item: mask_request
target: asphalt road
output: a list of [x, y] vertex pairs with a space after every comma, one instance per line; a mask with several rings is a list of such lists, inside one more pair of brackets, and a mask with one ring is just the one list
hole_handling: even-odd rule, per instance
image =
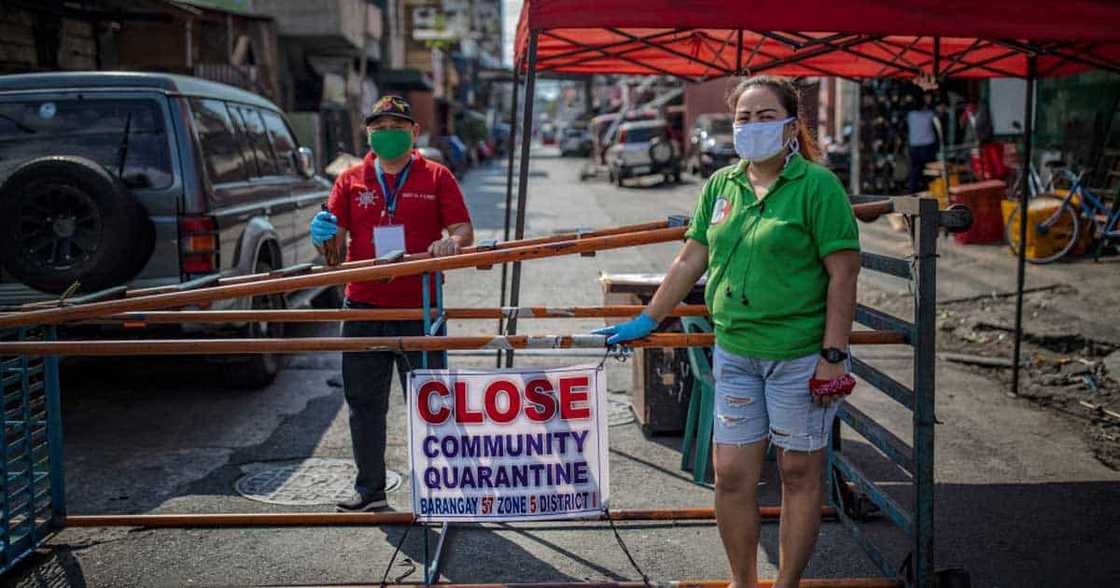
[[[214, 365], [180, 358], [68, 361], [63, 373], [67, 495], [70, 514], [218, 512], [281, 512], [331, 510], [329, 505], [279, 506], [243, 498], [233, 487], [244, 475], [313, 458], [350, 459], [346, 408], [339, 389], [326, 382], [339, 372], [338, 356], [297, 355], [273, 386], [251, 393], [221, 389]], [[1004, 389], [979, 376], [942, 363], [938, 367], [937, 490], [937, 556], [939, 565], [960, 564], [971, 570], [973, 586], [1120, 585], [1118, 536], [1120, 475], [1092, 459], [1074, 422], [1005, 395]], [[113, 529], [65, 529], [49, 541], [50, 549], [6, 579], [7, 584], [25, 586], [149, 586], [378, 583], [404, 528], [351, 528]], [[639, 579], [608, 527], [597, 522], [466, 526], [453, 531], [442, 579], [456, 583]], [[701, 186], [693, 177], [681, 185], [618, 188], [600, 181], [578, 181], [580, 160], [558, 158], [553, 151], [537, 149], [531, 167], [527, 235], [581, 227], [602, 227], [648, 221], [690, 212]], [[610, 427], [612, 508], [711, 506], [712, 489], [695, 485], [679, 467], [679, 437], [645, 437], [635, 423]], [[553, 258], [524, 264], [522, 305], [600, 305], [599, 272], [651, 272], [664, 270], [678, 246], [666, 244], [601, 253], [593, 258]], [[642, 570], [655, 581], [727, 577], [727, 569], [714, 524], [619, 524], [619, 531]], [[938, 293], [945, 298], [1009, 290], [1013, 280], [1008, 258], [998, 248], [960, 248], [944, 243]], [[808, 577], [876, 576], [876, 569], [839, 523], [824, 523]], [[505, 193], [505, 168], [497, 166], [473, 171], [463, 184], [480, 238], [501, 238]], [[499, 270], [462, 270], [449, 274], [446, 292], [448, 306], [497, 306]], [[846, 451], [905, 505], [910, 499], [907, 477], [846, 430]], [[862, 385], [851, 401], [908, 441], [911, 416], [882, 395]], [[389, 468], [407, 472], [402, 397], [395, 392], [391, 411]], [[905, 347], [862, 350], [861, 357], [900, 379], [910, 378]], [[904, 254], [906, 242], [883, 222], [861, 226], [867, 249]], [[521, 333], [579, 333], [602, 325], [594, 320], [522, 320]], [[866, 526], [892, 562], [902, 563], [906, 538], [883, 520]], [[1103, 279], [1087, 268], [1032, 270], [1030, 284]], [[760, 573], [773, 577], [778, 559], [776, 525], [767, 524], [759, 553]], [[623, 401], [630, 386], [630, 365], [607, 361], [611, 398]], [[413, 528], [401, 550], [406, 559], [418, 563], [424, 559], [424, 534]], [[494, 321], [464, 321], [451, 325], [451, 334], [493, 334]], [[861, 293], [904, 290], [906, 285], [864, 274]], [[521, 365], [565, 365], [598, 359], [522, 357]], [[778, 503], [775, 474], [769, 470], [761, 496], [764, 503]], [[454, 356], [456, 367], [493, 366], [492, 357]], [[300, 325], [295, 332], [307, 336], [335, 333], [335, 325]], [[408, 510], [407, 487], [389, 496], [392, 507]], [[409, 571], [399, 558], [390, 580]], [[418, 570], [404, 580], [420, 580]]]

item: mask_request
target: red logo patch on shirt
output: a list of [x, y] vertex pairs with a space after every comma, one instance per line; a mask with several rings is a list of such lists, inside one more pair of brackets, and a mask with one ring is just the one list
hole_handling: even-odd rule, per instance
[[711, 225], [717, 225], [723, 222], [729, 215], [731, 204], [728, 199], [721, 197], [714, 202], [710, 222]]

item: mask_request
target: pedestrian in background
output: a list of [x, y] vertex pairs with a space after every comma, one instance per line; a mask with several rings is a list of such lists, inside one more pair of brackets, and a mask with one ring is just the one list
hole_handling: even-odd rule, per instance
[[856, 283], [860, 264], [858, 227], [844, 187], [830, 171], [816, 163], [812, 136], [799, 116], [799, 92], [789, 80], [761, 75], [738, 83], [728, 100], [734, 116], [734, 143], [742, 162], [718, 170], [705, 185], [684, 244], [651, 302], [636, 319], [595, 332], [609, 335], [608, 344], [619, 344], [648, 335], [686, 295], [707, 270], [706, 304], [715, 327], [714, 376], [716, 381], [714, 434], [715, 504], [717, 524], [731, 566], [734, 588], [754, 588], [757, 584], [757, 551], [760, 529], [757, 488], [768, 441], [776, 446], [782, 486], [779, 572], [774, 586], [797, 587], [815, 545], [824, 495], [825, 449], [842, 396], [850, 392], [855, 380], [848, 374], [847, 347], [856, 305]]
[[[454, 254], [473, 242], [473, 228], [460, 188], [452, 173], [444, 166], [424, 158], [413, 148], [420, 131], [408, 102], [396, 95], [379, 98], [365, 122], [371, 151], [361, 163], [340, 173], [329, 195], [328, 210], [318, 213], [311, 223], [311, 238], [321, 253], [325, 242], [346, 243], [347, 261], [374, 259], [398, 250], [407, 253], [428, 252], [437, 257]], [[336, 506], [341, 511], [369, 511], [387, 508], [385, 458], [387, 433], [386, 422], [394, 363], [404, 388], [408, 369], [420, 366], [421, 352], [396, 353], [386, 352], [344, 352], [342, 359], [343, 387], [350, 414], [349, 423], [356, 466], [355, 497]], [[393, 308], [416, 308], [422, 306], [421, 276], [405, 276], [386, 281], [347, 283], [344, 309]], [[346, 321], [342, 326], [343, 337], [390, 337], [423, 335], [423, 321]], [[444, 368], [444, 354], [434, 354], [428, 367]]]
[[913, 194], [921, 191], [923, 187], [924, 169], [927, 164], [937, 160], [938, 152], [938, 142], [933, 119], [938, 115], [934, 112], [932, 92], [923, 93], [922, 103], [918, 108], [907, 113], [907, 124], [910, 166], [908, 181], [908, 191]]

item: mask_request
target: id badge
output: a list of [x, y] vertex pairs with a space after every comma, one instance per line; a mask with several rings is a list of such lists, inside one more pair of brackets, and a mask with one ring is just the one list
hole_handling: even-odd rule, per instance
[[387, 225], [374, 227], [373, 234], [373, 241], [375, 257], [382, 257], [394, 251], [406, 252], [404, 225]]

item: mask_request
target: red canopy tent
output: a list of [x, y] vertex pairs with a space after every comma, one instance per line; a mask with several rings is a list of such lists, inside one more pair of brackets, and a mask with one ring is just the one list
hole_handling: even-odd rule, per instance
[[[526, 93], [532, 96], [536, 72], [669, 75], [689, 81], [762, 73], [796, 76], [971, 78], [1017, 77], [1029, 80], [1025, 110], [1034, 111], [1034, 79], [1040, 76], [1061, 76], [1097, 68], [1120, 73], [1120, 3], [1115, 0], [1066, 0], [1062, 2], [1023, 2], [1019, 0], [891, 0], [752, 0], [744, 3], [713, 0], [526, 0], [523, 4], [516, 37], [515, 75], [526, 73]], [[530, 135], [523, 135], [515, 238], [523, 238]], [[1020, 246], [1013, 391], [1018, 389], [1025, 248]], [[510, 231], [513, 152], [510, 148], [510, 174], [507, 189], [506, 239]], [[514, 263], [510, 302], [518, 305], [520, 266]], [[533, 100], [526, 100], [523, 127], [531, 121]], [[1025, 116], [1025, 135], [1031, 137], [1033, 117]], [[1025, 142], [1024, 161], [1031, 159], [1031, 141]], [[1027, 218], [1027, 200], [1022, 198], [1020, 218]], [[1020, 242], [1026, 241], [1026, 223], [1021, 223]], [[503, 271], [502, 304], [505, 300], [505, 275]]]
[[646, 0], [527, 0], [523, 6], [517, 33], [515, 63], [527, 67], [531, 32], [538, 33], [537, 70], [573, 73], [662, 74], [698, 79], [764, 71], [784, 75], [868, 77], [912, 76], [922, 72], [943, 77], [1027, 77], [1029, 56], [1036, 55], [1039, 75], [1062, 75], [1092, 68], [1120, 69], [1120, 3], [1109, 0], [1073, 0], [1059, 3], [1006, 0], [903, 0], [899, 1], [849, 0], [830, 2], [815, 0], [753, 0], [749, 2]]
[[[788, 76], [895, 77], [922, 77], [933, 80], [949, 77], [1016, 77], [1028, 79], [1025, 113], [1033, 113], [1036, 77], [1066, 75], [1092, 69], [1120, 72], [1120, 3], [1116, 0], [1065, 0], [1061, 2], [1024, 2], [1020, 0], [755, 0], [736, 2], [714, 0], [524, 0], [515, 44], [514, 101], [517, 105], [517, 78], [525, 75], [525, 93], [522, 129], [531, 127], [536, 73], [668, 75], [691, 81], [764, 72]], [[915, 585], [933, 585], [932, 493], [919, 497], [918, 540], [912, 564]], [[530, 133], [522, 134], [515, 238], [524, 238]], [[1020, 247], [1013, 389], [1018, 385], [1026, 247]], [[506, 235], [509, 239], [513, 162], [512, 131], [506, 204]], [[520, 266], [513, 266], [510, 304], [519, 305]], [[1032, 137], [1033, 116], [1024, 116], [1025, 136]], [[1020, 218], [1027, 218], [1027, 198], [1021, 198]], [[1025, 141], [1024, 161], [1031, 160], [1031, 141]], [[1026, 223], [1021, 223], [1020, 243], [1026, 241]], [[511, 319], [506, 331], [516, 333], [516, 319]], [[932, 481], [932, 457], [924, 475]], [[502, 306], [505, 302], [505, 274], [503, 266]], [[926, 442], [932, 452], [932, 432]]]

